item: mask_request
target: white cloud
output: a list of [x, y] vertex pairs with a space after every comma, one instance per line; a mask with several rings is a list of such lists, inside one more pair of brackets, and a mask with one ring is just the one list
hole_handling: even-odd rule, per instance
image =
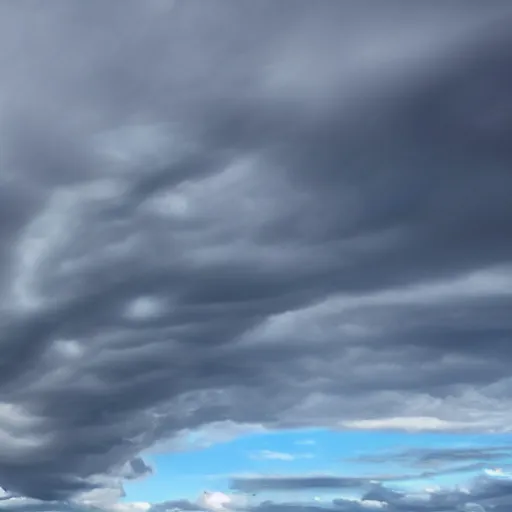
[[415, 416], [417, 417], [397, 417], [366, 420], [362, 420], [346, 421], [341, 423], [342, 426], [349, 429], [354, 428], [364, 430], [385, 430], [390, 429], [394, 430], [417, 431], [446, 431], [463, 429], [468, 426], [466, 423], [452, 422], [433, 417]]
[[130, 502], [126, 503], [117, 503], [109, 506], [109, 512], [146, 512], [151, 508], [151, 504], [147, 502]]
[[298, 445], [309, 446], [317, 445], [316, 440], [312, 439], [305, 439], [301, 440], [299, 440], [295, 443]]
[[198, 504], [203, 507], [209, 510], [214, 511], [222, 511], [229, 510], [229, 505], [233, 503], [231, 497], [224, 493], [216, 491], [217, 492], [211, 492], [205, 491], [198, 500]]
[[277, 460], [284, 461], [293, 461], [299, 459], [304, 459], [313, 458], [313, 455], [308, 453], [299, 453], [295, 454], [283, 452], [268, 450], [262, 450], [252, 454], [251, 457], [255, 459]]

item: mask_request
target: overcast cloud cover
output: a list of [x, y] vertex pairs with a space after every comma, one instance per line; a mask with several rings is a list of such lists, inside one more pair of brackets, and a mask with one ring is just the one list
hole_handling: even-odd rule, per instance
[[[124, 481], [152, 471], [138, 455], [158, 443], [173, 445], [182, 433], [212, 425], [220, 431], [309, 427], [495, 432], [508, 432], [512, 424], [512, 144], [512, 7], [509, 1], [430, 1], [176, 0], [25, 0], [0, 2], [0, 485], [4, 490], [0, 511], [148, 510], [147, 504], [115, 504]], [[465, 490], [438, 490], [426, 496], [405, 496], [379, 483], [357, 482], [366, 501], [338, 500], [328, 506], [339, 511], [480, 511], [471, 501], [500, 512], [512, 507], [512, 480], [481, 476]], [[318, 512], [324, 505], [263, 503], [244, 507], [252, 512]], [[154, 505], [152, 511], [205, 509], [206, 504], [177, 503]], [[457, 463], [470, 463], [473, 458], [454, 455]]]

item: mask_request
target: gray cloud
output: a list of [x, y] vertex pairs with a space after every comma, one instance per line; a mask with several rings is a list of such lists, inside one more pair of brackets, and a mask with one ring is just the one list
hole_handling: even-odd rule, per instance
[[163, 502], [153, 505], [150, 510], [152, 512], [165, 512], [169, 511], [178, 510], [186, 512], [192, 512], [200, 510], [204, 510], [200, 505], [191, 502], [187, 500], [173, 500], [169, 501]]
[[[414, 491], [394, 490], [391, 483], [373, 482], [357, 482], [355, 477], [350, 483], [348, 478], [340, 485], [341, 478], [334, 486], [334, 478], [323, 488], [331, 487], [359, 489], [361, 497], [341, 498], [330, 500], [322, 500], [322, 503], [304, 500], [286, 501], [265, 501], [255, 504], [234, 504], [225, 510], [245, 512], [307, 512], [336, 511], [351, 512], [380, 510], [384, 509], [393, 512], [407, 511], [412, 512], [451, 512], [455, 511], [474, 512], [503, 511], [508, 509], [512, 503], [511, 478], [498, 479], [482, 474], [471, 481], [463, 488], [440, 488]], [[207, 512], [211, 509], [199, 500], [195, 502], [187, 500], [172, 500], [151, 505], [139, 503], [89, 505], [72, 502], [47, 502], [24, 498], [9, 500], [0, 506], [0, 510], [10, 512], [18, 510], [40, 512], [54, 511], [65, 512], [134, 512], [143, 510], [153, 512]], [[302, 480], [304, 486], [300, 487], [300, 479], [296, 479], [294, 485], [289, 485], [287, 490], [307, 490], [311, 481], [307, 479]], [[326, 476], [323, 483], [327, 483]]]
[[[279, 490], [327, 489], [359, 488], [369, 484], [373, 478], [345, 476], [313, 475], [309, 476], [300, 475], [302, 476], [270, 476], [236, 477], [232, 479], [232, 489], [245, 492], [253, 492]], [[385, 480], [385, 477], [380, 478]]]
[[512, 448], [509, 444], [500, 446], [468, 446], [462, 447], [454, 446], [438, 448], [411, 448], [404, 450], [395, 452], [377, 453], [369, 455], [360, 456], [351, 460], [358, 462], [382, 463], [387, 464], [392, 460], [418, 467], [440, 467], [454, 463], [469, 462], [482, 463], [510, 459], [512, 456]]
[[[476, 512], [496, 510], [506, 510], [512, 503], [512, 495], [510, 491], [510, 479], [498, 480], [487, 476], [481, 475], [469, 482], [464, 489], [452, 488], [432, 489], [416, 492], [400, 490], [394, 490], [391, 483], [367, 482], [363, 485], [358, 486], [356, 482], [351, 482], [346, 487], [344, 483], [337, 488], [359, 487], [361, 492], [359, 498], [338, 498], [331, 501], [325, 499], [322, 504], [300, 500], [292, 502], [280, 502], [266, 501], [244, 508], [253, 512], [307, 512], [334, 511], [355, 512], [360, 511], [387, 510], [393, 512], [405, 511], [412, 512], [428, 511], [437, 512], [452, 512], [456, 510], [467, 512]], [[295, 479], [294, 490], [306, 490], [311, 482], [307, 479], [302, 480], [305, 486], [301, 488], [299, 484], [300, 479]], [[329, 483], [334, 485], [334, 479]], [[323, 482], [328, 482], [326, 477]]]
[[142, 478], [150, 475], [153, 473], [153, 469], [140, 457], [136, 457], [127, 463], [123, 471], [122, 476], [127, 479], [134, 480]]
[[508, 430], [511, 418], [510, 367], [512, 219], [509, 134], [512, 128], [510, 10], [508, 2], [452, 2], [442, 5], [352, 2], [208, 2], [91, 2], [52, 1], [0, 5], [0, 56], [5, 78], [0, 89], [0, 132], [2, 139], [0, 201], [0, 485], [12, 493], [52, 502], [99, 491], [120, 497], [127, 467], [144, 450], [188, 431], [223, 422], [272, 428], [311, 426], [440, 430]]
[[451, 475], [461, 473], [473, 473], [486, 467], [485, 463], [477, 462], [453, 465], [437, 469], [418, 472], [391, 474], [376, 474], [364, 476], [314, 475], [289, 476], [285, 475], [269, 476], [265, 475], [257, 476], [234, 476], [231, 481], [231, 487], [235, 490], [249, 493], [270, 491], [340, 489], [358, 489], [366, 487], [374, 482], [397, 482], [414, 481], [446, 475]]
[[[417, 492], [393, 490], [388, 484], [366, 482], [364, 486], [355, 482], [348, 482], [347, 487], [359, 487], [363, 491], [360, 498], [339, 498], [321, 505], [304, 502], [284, 503], [266, 501], [256, 506], [250, 507], [250, 510], [263, 512], [308, 511], [313, 512], [317, 511], [334, 510], [350, 512], [380, 510], [384, 509], [393, 512], [405, 511], [412, 512], [428, 511], [437, 512], [451, 512], [458, 510], [470, 512], [477, 511], [504, 510], [512, 504], [511, 483], [510, 479], [499, 480], [482, 475], [476, 478], [468, 484], [464, 490], [456, 489], [433, 489]], [[325, 477], [322, 482], [333, 488], [345, 487], [345, 483], [330, 481]], [[307, 489], [312, 482], [304, 478], [302, 489]], [[299, 490], [299, 479], [295, 479], [296, 485], [287, 487]]]

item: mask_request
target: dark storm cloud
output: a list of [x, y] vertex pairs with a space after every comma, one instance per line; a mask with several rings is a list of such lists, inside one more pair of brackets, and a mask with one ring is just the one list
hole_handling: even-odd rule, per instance
[[[507, 2], [389, 3], [349, 2], [264, 2], [70, 1], [5, 3], [0, 6], [0, 58], [4, 72], [0, 93], [1, 176], [0, 185], [0, 486], [16, 494], [49, 501], [76, 496], [122, 496], [128, 466], [144, 449], [194, 429], [236, 424], [239, 428], [319, 426], [427, 430], [507, 430], [511, 419], [510, 369], [511, 295], [512, 156], [508, 142], [512, 126], [510, 6]], [[145, 472], [141, 461], [132, 470]]]

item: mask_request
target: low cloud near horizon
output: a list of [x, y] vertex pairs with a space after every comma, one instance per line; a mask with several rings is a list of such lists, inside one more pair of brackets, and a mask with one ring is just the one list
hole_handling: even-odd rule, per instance
[[[351, 1], [117, 0], [36, 1], [0, 4], [0, 167], [0, 467], [0, 511], [146, 510], [150, 504], [122, 504], [123, 482], [152, 474], [143, 454], [159, 445], [175, 449], [189, 432], [210, 431], [215, 440], [253, 430], [313, 428], [481, 433], [510, 433], [512, 422], [512, 236], [512, 9], [509, 1], [389, 2]], [[447, 512], [468, 504], [460, 490], [417, 501], [378, 486], [366, 500], [389, 504], [386, 510]], [[481, 477], [468, 492], [475, 503], [493, 498], [496, 512], [512, 506], [511, 481]], [[262, 503], [253, 512], [318, 511], [320, 506]], [[380, 505], [339, 502], [331, 505], [342, 511], [376, 510]], [[473, 457], [452, 454], [454, 462], [470, 463]]]

